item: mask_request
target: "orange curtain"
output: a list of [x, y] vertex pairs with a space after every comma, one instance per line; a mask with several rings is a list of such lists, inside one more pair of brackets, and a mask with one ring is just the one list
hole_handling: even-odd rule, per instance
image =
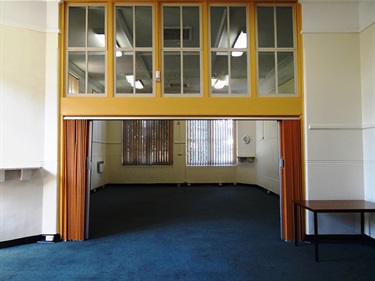
[[[303, 198], [302, 189], [302, 162], [301, 139], [301, 129], [299, 120], [285, 120], [280, 122], [280, 135], [281, 157], [284, 161], [284, 166], [281, 171], [282, 191], [282, 200], [281, 204], [282, 214], [282, 235], [283, 240], [290, 241], [294, 240], [294, 229], [293, 200], [300, 200]], [[302, 237], [302, 228], [298, 230], [299, 237]]]
[[88, 153], [88, 120], [64, 120], [64, 164], [64, 172], [62, 194], [62, 235], [65, 240], [84, 240], [85, 224], [86, 192], [87, 188], [87, 175], [86, 164]]

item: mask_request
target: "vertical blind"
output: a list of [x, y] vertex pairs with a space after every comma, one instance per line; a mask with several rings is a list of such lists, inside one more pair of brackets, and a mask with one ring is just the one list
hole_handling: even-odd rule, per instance
[[233, 120], [191, 120], [187, 122], [187, 165], [194, 166], [226, 166], [234, 164], [234, 124]]
[[172, 121], [166, 120], [125, 120], [123, 123], [123, 158], [122, 165], [172, 165], [173, 161]]

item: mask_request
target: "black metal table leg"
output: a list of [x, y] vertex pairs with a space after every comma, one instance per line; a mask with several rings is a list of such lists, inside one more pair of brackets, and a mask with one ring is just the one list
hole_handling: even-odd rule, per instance
[[318, 242], [319, 244], [318, 239], [318, 223], [317, 212], [314, 212], [314, 230], [315, 246], [315, 259], [318, 263], [319, 259], [319, 251]]
[[361, 217], [361, 242], [363, 246], [364, 243], [364, 237], [365, 239], [364, 230], [364, 212], [362, 212], [360, 213]]
[[298, 227], [297, 210], [297, 204], [294, 203], [294, 232], [295, 246], [299, 245], [298, 244], [298, 230], [297, 232]]

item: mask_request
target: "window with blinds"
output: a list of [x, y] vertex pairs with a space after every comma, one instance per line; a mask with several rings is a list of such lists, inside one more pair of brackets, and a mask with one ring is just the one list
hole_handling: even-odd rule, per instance
[[173, 165], [173, 143], [172, 139], [173, 135], [173, 122], [168, 120], [125, 120], [123, 123], [123, 157], [122, 164], [125, 165], [141, 166], [160, 165]]
[[191, 120], [187, 122], [187, 165], [192, 166], [231, 166], [235, 164], [234, 151], [234, 120]]

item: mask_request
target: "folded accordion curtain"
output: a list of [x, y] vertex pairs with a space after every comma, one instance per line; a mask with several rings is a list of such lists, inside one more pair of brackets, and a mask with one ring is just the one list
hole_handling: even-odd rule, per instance
[[89, 120], [64, 120], [64, 151], [63, 156], [65, 161], [63, 181], [61, 196], [62, 196], [62, 204], [61, 208], [62, 220], [62, 230], [61, 232], [64, 240], [84, 240], [85, 234], [85, 219], [86, 201], [87, 179], [87, 169], [86, 164], [88, 153]]
[[[300, 120], [284, 120], [280, 122], [280, 156], [284, 161], [284, 165], [281, 171], [282, 188], [281, 192], [282, 194], [281, 198], [282, 220], [282, 240], [291, 241], [295, 239], [293, 229], [294, 231], [293, 220], [293, 200], [300, 200], [304, 197], [302, 184], [302, 152], [301, 129]], [[298, 231], [299, 240], [302, 238], [303, 228], [301, 227]], [[303, 220], [303, 217], [299, 218]]]

